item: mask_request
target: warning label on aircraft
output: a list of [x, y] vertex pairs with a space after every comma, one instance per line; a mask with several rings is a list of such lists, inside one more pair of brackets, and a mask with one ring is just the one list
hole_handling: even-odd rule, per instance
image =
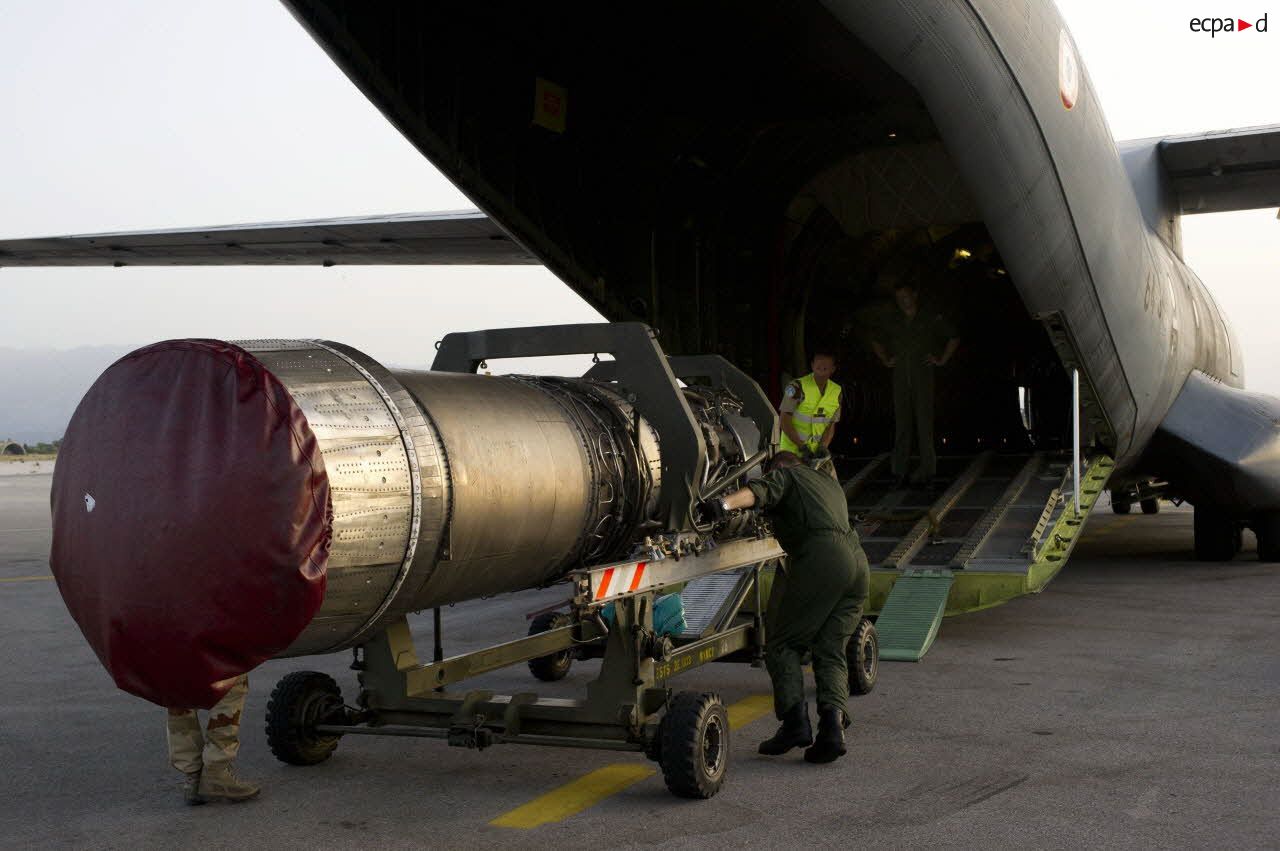
[[533, 123], [557, 133], [564, 133], [566, 128], [567, 94], [565, 88], [543, 78], [536, 78]]
[[1060, 97], [1065, 108], [1069, 110], [1073, 108], [1078, 99], [1080, 80], [1080, 71], [1077, 57], [1069, 36], [1065, 30], [1060, 30], [1059, 71]]

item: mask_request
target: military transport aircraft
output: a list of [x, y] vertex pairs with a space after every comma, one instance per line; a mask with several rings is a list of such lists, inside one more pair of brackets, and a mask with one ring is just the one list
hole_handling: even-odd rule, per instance
[[[1181, 215], [1280, 205], [1280, 126], [1115, 143], [1066, 25], [1048, 0], [788, 0], [770, 3], [534, 4], [371, 4], [345, 0], [285, 0], [295, 16], [389, 121], [481, 208], [473, 211], [0, 241], [0, 265], [544, 264], [610, 320], [642, 320], [659, 329], [668, 353], [719, 352], [755, 376], [774, 398], [814, 345], [839, 348], [848, 403], [835, 446], [865, 544], [882, 580], [906, 567], [952, 568], [959, 577], [948, 610], [980, 608], [1042, 586], [1062, 565], [1084, 519], [1067, 510], [1065, 460], [1073, 443], [1071, 373], [1078, 373], [1086, 472], [1079, 510], [1109, 486], [1115, 510], [1156, 510], [1160, 495], [1195, 505], [1195, 548], [1201, 559], [1228, 560], [1240, 549], [1242, 527], [1255, 531], [1261, 560], [1280, 561], [1280, 400], [1244, 391], [1240, 346], [1209, 291], [1181, 260]], [[868, 352], [903, 270], [922, 281], [929, 309], [949, 314], [965, 342], [937, 392], [942, 477], [932, 494], [890, 488], [884, 457], [892, 437], [888, 376]]]

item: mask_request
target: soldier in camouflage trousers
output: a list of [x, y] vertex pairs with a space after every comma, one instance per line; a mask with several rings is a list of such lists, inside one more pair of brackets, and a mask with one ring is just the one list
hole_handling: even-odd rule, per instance
[[167, 730], [170, 763], [185, 775], [183, 787], [184, 799], [190, 804], [202, 804], [209, 800], [243, 801], [255, 797], [260, 790], [258, 786], [239, 779], [233, 770], [233, 762], [238, 752], [240, 723], [248, 687], [247, 675], [241, 675], [219, 702], [210, 709], [206, 729], [203, 733], [195, 709], [168, 708]]

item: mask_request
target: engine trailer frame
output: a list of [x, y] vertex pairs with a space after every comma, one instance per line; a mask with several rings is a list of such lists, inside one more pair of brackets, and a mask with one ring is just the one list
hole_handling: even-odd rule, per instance
[[[711, 662], [733, 658], [760, 665], [765, 637], [760, 571], [781, 561], [784, 553], [773, 537], [737, 539], [685, 558], [622, 562], [575, 571], [569, 578], [575, 595], [569, 603], [571, 624], [468, 653], [426, 663], [420, 662], [407, 621], [404, 617], [354, 651], [361, 690], [354, 707], [346, 705], [331, 678], [311, 671], [288, 674], [272, 693], [267, 716], [268, 739], [275, 756], [291, 764], [314, 764], [328, 758], [344, 735], [386, 735], [442, 739], [452, 746], [483, 750], [495, 744], [521, 744], [641, 752], [660, 763], [669, 789], [682, 797], [706, 798], [718, 792], [726, 773], [729, 742], [728, 717], [717, 694], [673, 691], [668, 680]], [[484, 688], [449, 694], [446, 688], [476, 676], [582, 646], [604, 643], [603, 662], [584, 699], [547, 698], [531, 692], [500, 696]], [[684, 643], [654, 633], [653, 602], [665, 591], [702, 576], [746, 567], [749, 577], [720, 626]], [[610, 593], [611, 581], [624, 574], [630, 577], [625, 591]], [[614, 606], [614, 625], [606, 627], [599, 611], [611, 602]], [[674, 712], [675, 706], [696, 707], [692, 712]], [[754, 600], [753, 612], [742, 612], [748, 599]]]
[[[660, 764], [667, 787], [679, 797], [708, 798], [719, 792], [727, 773], [730, 733], [727, 713], [717, 693], [672, 690], [668, 680], [714, 661], [735, 661], [761, 666], [766, 636], [762, 572], [783, 562], [783, 550], [772, 537], [739, 538], [698, 554], [649, 562], [628, 561], [576, 571], [570, 576], [575, 595], [569, 602], [569, 624], [467, 653], [422, 664], [419, 660], [406, 618], [400, 620], [354, 651], [361, 690], [354, 707], [344, 703], [336, 683], [325, 674], [304, 671], [286, 675], [273, 691], [267, 713], [268, 741], [277, 758], [294, 765], [312, 765], [327, 760], [345, 735], [378, 735], [443, 739], [451, 746], [482, 750], [501, 743], [640, 752]], [[532, 691], [500, 696], [487, 688], [448, 693], [447, 687], [480, 675], [557, 653], [604, 644], [603, 661], [583, 700], [540, 696]], [[656, 634], [652, 624], [654, 600], [664, 592], [702, 576], [745, 568], [745, 575], [723, 618], [701, 635], [687, 641]], [[873, 624], [865, 619], [848, 645], [850, 694], [866, 694], [874, 687], [878, 665], [878, 641]], [[606, 627], [599, 612], [614, 603], [614, 625]], [[626, 591], [609, 592], [618, 576], [630, 576]]]
[[[307, 766], [327, 759], [345, 735], [389, 735], [443, 739], [453, 746], [482, 750], [497, 744], [526, 744], [641, 752], [660, 763], [669, 790], [681, 797], [709, 798], [721, 788], [727, 769], [730, 742], [729, 717], [717, 693], [672, 690], [669, 679], [718, 659], [762, 664], [766, 636], [761, 571], [782, 562], [785, 554], [759, 517], [740, 515], [719, 530], [697, 516], [698, 500], [739, 480], [765, 459], [777, 436], [777, 416], [760, 386], [719, 356], [667, 357], [657, 344], [655, 331], [637, 322], [450, 333], [439, 345], [432, 371], [475, 373], [488, 359], [596, 353], [596, 364], [584, 378], [612, 383], [657, 431], [663, 448], [657, 519], [632, 545], [630, 560], [568, 570], [569, 611], [524, 638], [443, 659], [437, 608], [435, 660], [420, 662], [406, 616], [399, 616], [353, 649], [360, 690], [355, 706], [346, 705], [336, 682], [326, 674], [305, 671], [288, 674], [274, 689], [267, 710], [267, 736], [274, 755], [288, 763]], [[598, 653], [603, 644], [603, 664], [582, 699], [542, 697], [532, 692], [498, 696], [486, 688], [449, 693], [446, 688], [487, 672], [562, 654]], [[697, 636], [672, 637], [656, 634], [652, 617], [658, 595], [704, 576], [732, 570], [743, 571], [715, 617]], [[729, 392], [743, 407], [735, 433], [744, 459], [710, 483], [707, 442], [680, 385], [683, 378]], [[850, 678], [854, 693], [869, 692], [878, 658], [874, 628], [865, 621], [848, 646], [855, 661]], [[613, 626], [607, 625], [600, 610], [613, 604]], [[601, 353], [613, 354], [615, 361], [599, 361]]]

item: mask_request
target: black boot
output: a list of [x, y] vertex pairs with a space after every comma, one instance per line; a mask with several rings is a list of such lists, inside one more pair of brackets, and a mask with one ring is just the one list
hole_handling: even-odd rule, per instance
[[805, 751], [804, 758], [808, 763], [829, 763], [846, 754], [844, 734], [845, 718], [843, 710], [833, 706], [820, 706], [818, 710], [819, 719], [818, 732], [814, 744]]
[[796, 747], [807, 747], [814, 741], [806, 702], [801, 701], [790, 708], [782, 715], [782, 724], [774, 736], [759, 745], [758, 752], [765, 755], [781, 755]]

